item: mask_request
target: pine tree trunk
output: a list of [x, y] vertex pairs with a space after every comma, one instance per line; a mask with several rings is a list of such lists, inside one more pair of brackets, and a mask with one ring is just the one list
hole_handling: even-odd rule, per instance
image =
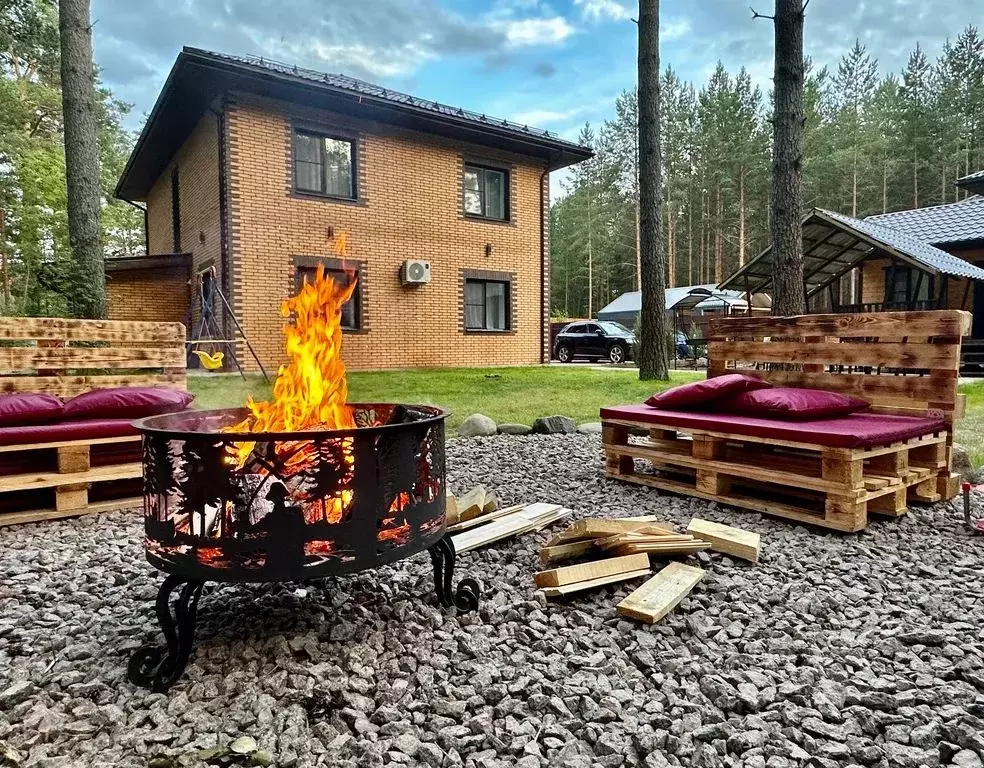
[[641, 255], [640, 210], [639, 189], [637, 183], [635, 191], [635, 236], [636, 240], [635, 244], [636, 266], [636, 290], [641, 290], [642, 276]]
[[668, 227], [667, 240], [668, 264], [668, 287], [675, 287], [677, 284], [677, 257], [676, 236], [677, 216], [675, 211], [672, 206], [668, 206], [668, 219], [667, 223]]
[[852, 184], [852, 217], [857, 218], [857, 193], [858, 171], [858, 154], [856, 142], [855, 144], [853, 155]]
[[888, 201], [887, 190], [888, 162], [887, 157], [883, 163], [883, 174], [882, 197], [882, 206], [883, 208], [882, 213], [887, 213]]
[[913, 150], [913, 207], [914, 209], [919, 207], [918, 169], [918, 161], [915, 147]]
[[700, 218], [700, 244], [698, 266], [698, 284], [704, 284], [707, 282], [705, 275], [706, 253], [707, 241], [706, 192], [702, 184], [701, 195]]
[[746, 213], [745, 190], [745, 175], [743, 167], [739, 174], [739, 225], [738, 248], [738, 264], [739, 268], [744, 266], [746, 258]]
[[716, 190], [716, 197], [717, 203], [715, 215], [714, 256], [714, 282], [719, 283], [723, 280], [724, 264], [724, 246], [722, 229], [723, 225], [723, 205], [720, 185]]
[[588, 281], [587, 316], [589, 319], [593, 318], [593, 250], [592, 221], [593, 217], [592, 204], [592, 197], [590, 187], [588, 193], [588, 244], [587, 253], [588, 259], [587, 263]]
[[75, 264], [75, 286], [69, 304], [72, 315], [99, 319], [105, 315], [105, 277], [101, 238], [100, 211], [99, 132], [94, 84], [95, 73], [92, 57], [92, 43], [89, 16], [89, 0], [60, 0], [59, 5], [59, 28], [61, 52], [61, 68], [69, 241]]
[[688, 253], [687, 257], [688, 279], [688, 285], [694, 285], [693, 257], [693, 176], [691, 172], [688, 179], [688, 189], [687, 232], [688, 243], [687, 244]]
[[774, 211], [772, 233], [773, 257], [773, 314], [778, 315], [797, 315], [805, 312], [804, 274], [802, 248], [802, 168], [804, 111], [803, 0], [775, 0], [775, 71], [774, 75], [775, 103], [772, 178], [772, 194]]
[[642, 273], [641, 343], [639, 353], [640, 380], [667, 379], [669, 369], [665, 310], [666, 258], [663, 245], [661, 191], [659, 20], [659, 0], [640, 0], [638, 25], [639, 35], [638, 55], [640, 186], [640, 234]]

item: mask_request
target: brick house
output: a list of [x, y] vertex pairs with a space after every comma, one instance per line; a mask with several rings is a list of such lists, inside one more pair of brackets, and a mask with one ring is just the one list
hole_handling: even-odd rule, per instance
[[[116, 196], [145, 207], [147, 257], [111, 261], [107, 270], [109, 314], [118, 319], [186, 319], [192, 330], [201, 317], [202, 304], [213, 307], [225, 339], [236, 337], [234, 322], [220, 300], [225, 297], [265, 367], [274, 368], [282, 361], [280, 302], [320, 263], [341, 277], [355, 272], [359, 285], [342, 318], [346, 333], [343, 356], [351, 369], [540, 363], [549, 359], [549, 172], [591, 157], [591, 151], [538, 130], [408, 96], [344, 76], [320, 74], [259, 59], [238, 58], [185, 47], [179, 55], [117, 185]], [[245, 368], [256, 368], [240, 338], [234, 352]]]

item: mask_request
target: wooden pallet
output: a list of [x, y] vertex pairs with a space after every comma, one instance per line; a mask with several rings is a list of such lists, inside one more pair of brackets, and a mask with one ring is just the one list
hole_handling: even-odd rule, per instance
[[[94, 389], [127, 386], [160, 386], [185, 389], [185, 329], [180, 323], [166, 323], [50, 318], [0, 318], [0, 381], [0, 392], [46, 392], [66, 398]], [[134, 497], [142, 471], [139, 435], [119, 437], [0, 446], [0, 526], [51, 519], [134, 505]]]
[[727, 437], [696, 431], [659, 430], [659, 437], [629, 441], [631, 427], [652, 427], [648, 424], [606, 421], [603, 428], [606, 476], [844, 531], [858, 531], [866, 526], [869, 511], [896, 516], [906, 513], [908, 501], [933, 502], [948, 494], [949, 471], [944, 479], [939, 472], [946, 469], [946, 434], [940, 433], [874, 449], [831, 449], [813, 445], [785, 442], [779, 447], [736, 436]]
[[[859, 531], [867, 525], [868, 513], [902, 515], [910, 502], [930, 503], [956, 496], [960, 478], [951, 472], [952, 423], [963, 414], [965, 398], [956, 391], [961, 338], [970, 332], [970, 314], [948, 311], [712, 319], [708, 336], [708, 377], [739, 371], [777, 385], [833, 390], [867, 399], [876, 413], [917, 416], [943, 413], [944, 429], [934, 434], [869, 449], [830, 448], [811, 443], [735, 435], [720, 431], [683, 429], [656, 419], [603, 418], [606, 476], [843, 531]], [[649, 439], [631, 441], [629, 435], [641, 430]]]

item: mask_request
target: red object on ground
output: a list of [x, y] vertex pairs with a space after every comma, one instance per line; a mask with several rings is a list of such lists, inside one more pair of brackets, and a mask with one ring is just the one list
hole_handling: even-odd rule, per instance
[[97, 389], [78, 395], [65, 403], [63, 415], [63, 419], [110, 419], [119, 418], [136, 419], [179, 411], [187, 407], [195, 397], [189, 392], [161, 387], [122, 387], [118, 388]]
[[832, 391], [805, 388], [785, 387], [775, 387], [735, 395], [713, 402], [713, 411], [726, 414], [736, 414], [785, 420], [805, 421], [843, 416], [868, 409], [871, 405], [866, 400]]
[[661, 410], [642, 405], [626, 405], [601, 408], [601, 419], [627, 420], [730, 434], [792, 441], [841, 448], [872, 448], [944, 430], [947, 426], [943, 418], [899, 416], [881, 414], [859, 413], [835, 418], [804, 421], [785, 421], [747, 416], [700, 412]]
[[693, 409], [700, 406], [706, 406], [723, 397], [773, 387], [768, 382], [738, 373], [722, 375], [681, 385], [653, 395], [645, 401], [646, 405], [657, 408], [672, 409]]
[[84, 440], [127, 436], [139, 434], [132, 424], [130, 419], [90, 419], [64, 422], [53, 424], [0, 428], [0, 446], [23, 445], [60, 441]]

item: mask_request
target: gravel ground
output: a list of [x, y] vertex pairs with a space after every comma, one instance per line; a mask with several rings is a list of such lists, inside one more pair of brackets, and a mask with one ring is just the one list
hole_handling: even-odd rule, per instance
[[142, 559], [138, 515], [123, 513], [0, 530], [0, 742], [20, 751], [25, 766], [147, 766], [151, 755], [176, 756], [175, 765], [201, 765], [194, 752], [247, 734], [275, 756], [277, 766], [465, 765], [470, 766], [749, 766], [981, 766], [984, 746], [984, 539], [967, 536], [949, 504], [917, 509], [901, 520], [876, 520], [859, 536], [824, 534], [779, 521], [602, 479], [598, 438], [576, 435], [450, 441], [449, 464], [452, 488], [485, 482], [506, 502], [536, 499], [564, 502], [580, 516], [648, 514], [684, 524], [695, 514], [762, 532], [763, 560], [757, 567], [716, 555], [698, 557], [709, 573], [678, 609], [655, 627], [621, 620], [613, 607], [633, 586], [613, 586], [562, 604], [546, 604], [535, 595], [532, 578], [545, 532], [461, 556], [459, 571], [481, 578], [487, 590], [479, 614], [458, 618], [437, 609], [427, 555], [299, 594], [292, 588], [224, 587], [204, 599], [196, 649], [185, 676], [167, 695], [147, 693], [124, 679], [127, 656], [156, 629], [151, 606], [160, 578]]

